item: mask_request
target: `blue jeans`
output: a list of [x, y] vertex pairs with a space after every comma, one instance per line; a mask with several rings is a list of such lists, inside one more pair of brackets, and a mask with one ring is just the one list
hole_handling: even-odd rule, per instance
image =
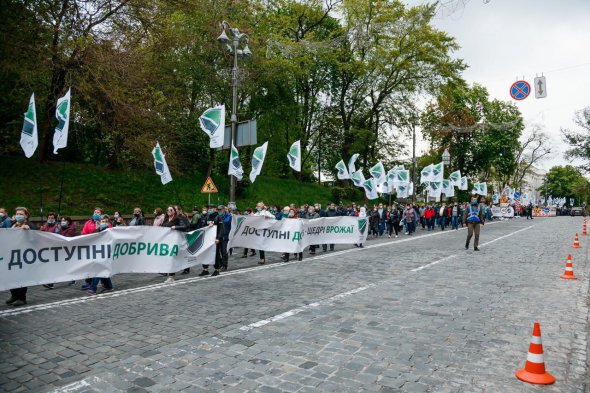
[[406, 223], [407, 227], [407, 230], [409, 234], [415, 232], [415, 223], [413, 222], [408, 222]]
[[89, 289], [90, 289], [95, 292], [97, 291], [97, 287], [100, 280], [102, 283], [105, 289], [109, 289], [109, 290], [113, 289], [113, 285], [111, 279], [109, 278], [104, 278], [94, 277], [90, 285]]
[[380, 220], [379, 223], [378, 227], [378, 231], [380, 236], [383, 235], [383, 234], [385, 230], [385, 221]]
[[439, 219], [439, 223], [441, 227], [442, 230], [444, 230], [446, 226], [446, 217], [440, 217]]
[[452, 228], [453, 229], [458, 229], [458, 216], [452, 216], [451, 220]]

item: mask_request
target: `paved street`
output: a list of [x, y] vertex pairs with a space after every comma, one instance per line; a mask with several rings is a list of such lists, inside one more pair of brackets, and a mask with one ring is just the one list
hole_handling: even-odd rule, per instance
[[[305, 258], [302, 262], [280, 263], [278, 254], [271, 254], [266, 266], [256, 266], [257, 258], [230, 259], [231, 271], [212, 278], [197, 278], [198, 268], [173, 284], [162, 284], [164, 278], [157, 275], [122, 275], [114, 277], [115, 293], [88, 298], [78, 289], [60, 283], [51, 292], [39, 287], [30, 289], [28, 309], [0, 305], [0, 391], [114, 392], [123, 391], [252, 392], [582, 392], [590, 390], [588, 371], [589, 260], [590, 236], [580, 238], [583, 249], [571, 248], [575, 231], [581, 232], [582, 218], [560, 217], [530, 220], [520, 219], [494, 223], [483, 227], [479, 253], [464, 250], [466, 231], [418, 231], [417, 236], [367, 241], [365, 249], [337, 246], [335, 252]], [[556, 384], [544, 388], [526, 384], [514, 378], [514, 372], [524, 366], [534, 321], [541, 323], [547, 370], [556, 377]], [[577, 280], [562, 280], [567, 254], [571, 252]]]

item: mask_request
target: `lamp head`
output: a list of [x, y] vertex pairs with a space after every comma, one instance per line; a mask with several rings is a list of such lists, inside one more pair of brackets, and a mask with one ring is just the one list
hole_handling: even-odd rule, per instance
[[225, 27], [222, 31], [222, 32], [218, 38], [217, 37], [218, 42], [222, 43], [223, 44], [229, 44], [230, 42], [230, 41], [225, 31]]

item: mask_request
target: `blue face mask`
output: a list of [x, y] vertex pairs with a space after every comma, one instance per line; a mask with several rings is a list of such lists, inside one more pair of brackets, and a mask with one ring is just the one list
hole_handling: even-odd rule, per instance
[[49, 219], [48, 218], [47, 223], [51, 225], [55, 223], [55, 220], [53, 219]]
[[16, 215], [15, 218], [17, 222], [24, 222], [25, 220], [25, 216], [23, 215]]
[[477, 205], [477, 200], [472, 200], [471, 203], [471, 205]]
[[100, 215], [95, 213], [95, 215], [94, 213], [92, 217], [94, 220], [98, 220], [100, 219]]
[[108, 228], [108, 223], [100, 223], [100, 227], [101, 229], [105, 229]]
[[62, 227], [66, 228], [68, 226], [68, 222], [66, 221], [62, 221], [61, 224]]
[[215, 210], [209, 209], [208, 212], [208, 214], [212, 214], [214, 211]]

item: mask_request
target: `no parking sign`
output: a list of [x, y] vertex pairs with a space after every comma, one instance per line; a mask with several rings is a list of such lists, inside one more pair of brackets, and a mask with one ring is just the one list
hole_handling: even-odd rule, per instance
[[523, 80], [519, 80], [512, 84], [510, 88], [510, 93], [511, 97], [515, 100], [523, 100], [527, 98], [530, 94], [531, 92], [531, 87], [529, 83]]

